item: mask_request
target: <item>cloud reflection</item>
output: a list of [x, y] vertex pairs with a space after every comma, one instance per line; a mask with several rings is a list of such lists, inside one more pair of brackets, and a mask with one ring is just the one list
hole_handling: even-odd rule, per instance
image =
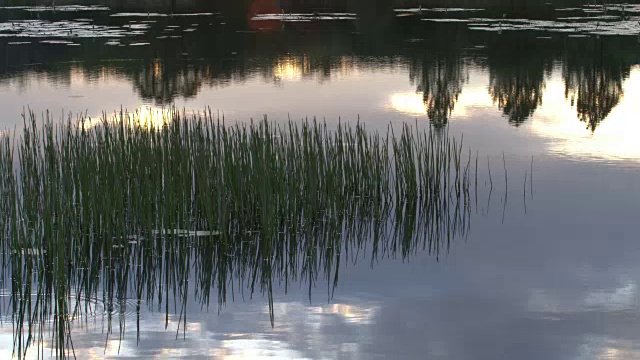
[[584, 127], [584, 123], [575, 121], [576, 113], [569, 100], [564, 98], [564, 85], [558, 80], [549, 83], [544, 98], [542, 107], [532, 123], [532, 130], [534, 134], [550, 139], [550, 148], [552, 152], [573, 157], [608, 160], [640, 160], [640, 144], [635, 137], [629, 134], [640, 134], [640, 124], [637, 120], [637, 116], [640, 112], [640, 103], [634, 99], [640, 99], [640, 66], [635, 66], [631, 71], [630, 75], [623, 87], [625, 94], [622, 101], [616, 107], [612, 109], [606, 120], [600, 124], [594, 133]]
[[[637, 65], [631, 69], [629, 77], [623, 84], [621, 90], [624, 94], [616, 106], [607, 111], [607, 115], [597, 120], [597, 128], [588, 125], [593, 123], [585, 120], [579, 121], [585, 116], [576, 100], [577, 95], [572, 92], [567, 94], [565, 81], [559, 72], [555, 72], [545, 81], [546, 85], [540, 99], [536, 100], [537, 108], [532, 115], [529, 129], [534, 136], [544, 138], [550, 151], [555, 154], [580, 159], [612, 161], [617, 160], [640, 160], [640, 144], [635, 137], [629, 134], [640, 134], [640, 123], [636, 118], [640, 111], [640, 103], [634, 99], [640, 99], [640, 66]], [[487, 93], [484, 82], [477, 82], [467, 86], [460, 94], [455, 108], [451, 114], [451, 118], [481, 121], [479, 116], [492, 113], [483, 110], [496, 109], [492, 97]], [[427, 116], [427, 108], [420, 93], [398, 91], [390, 94], [385, 107], [392, 111], [411, 116]], [[471, 72], [474, 78], [478, 78], [483, 74]]]

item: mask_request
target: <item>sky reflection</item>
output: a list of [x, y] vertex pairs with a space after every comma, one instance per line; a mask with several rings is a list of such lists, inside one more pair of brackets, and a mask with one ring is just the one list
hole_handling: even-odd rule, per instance
[[637, 117], [640, 112], [640, 105], [637, 100], [640, 96], [640, 66], [635, 66], [631, 71], [630, 76], [624, 83], [624, 97], [596, 130], [591, 131], [581, 122], [575, 121], [575, 106], [571, 106], [570, 101], [561, 97], [564, 91], [562, 82], [558, 79], [548, 82], [542, 106], [532, 121], [532, 131], [551, 140], [550, 149], [554, 153], [567, 156], [580, 158], [614, 160], [632, 160], [637, 161], [640, 157], [640, 145], [635, 137], [629, 135], [640, 133], [640, 124]]
[[[325, 284], [316, 285], [310, 299], [305, 285], [277, 288], [274, 303], [275, 325], [272, 329], [266, 298], [230, 301], [225, 307], [204, 309], [191, 297], [185, 334], [178, 313], [167, 317], [143, 306], [139, 321], [140, 341], [136, 338], [137, 315], [128, 308], [126, 333], [120, 342], [116, 330], [105, 343], [104, 320], [98, 316], [73, 329], [76, 357], [89, 359], [122, 356], [145, 358], [273, 358], [516, 359], [640, 359], [640, 294], [638, 290], [640, 255], [638, 239], [640, 134], [640, 68], [636, 48], [615, 38], [553, 39], [536, 40], [535, 34], [462, 34], [454, 26], [415, 33], [400, 28], [381, 44], [353, 31], [297, 34], [237, 35], [232, 40], [215, 38], [180, 42], [179, 57], [154, 43], [125, 59], [101, 47], [89, 48], [80, 61], [63, 52], [52, 55], [51, 65], [43, 66], [26, 50], [14, 50], [0, 66], [0, 129], [22, 127], [21, 113], [28, 104], [38, 115], [49, 108], [56, 118], [66, 118], [63, 112], [90, 114], [95, 126], [103, 111], [135, 110], [141, 123], [161, 127], [166, 110], [173, 105], [188, 112], [210, 109], [230, 123], [267, 117], [275, 121], [318, 117], [333, 125], [340, 121], [364, 121], [369, 129], [385, 131], [389, 123], [431, 124], [458, 136], [464, 133], [464, 146], [478, 151], [482, 176], [490, 161], [494, 174], [492, 199], [482, 196], [467, 239], [453, 244], [450, 251], [438, 259], [423, 253], [408, 259], [384, 258], [372, 263], [365, 254], [360, 262], [341, 267], [340, 282], [330, 302]], [[10, 357], [13, 337], [11, 322], [0, 324], [0, 358]], [[504, 152], [509, 175], [508, 201], [498, 178]], [[535, 190], [529, 198], [521, 181], [533, 167]], [[478, 185], [487, 192], [490, 185], [482, 180]], [[105, 58], [99, 60], [89, 57], [93, 52]]]
[[[329, 121], [362, 119], [381, 129], [389, 122], [421, 120], [439, 126], [449, 123], [499, 121], [507, 119], [509, 124], [524, 127], [533, 139], [540, 136], [546, 144], [544, 151], [554, 155], [597, 160], [638, 160], [640, 149], [630, 135], [639, 126], [634, 119], [639, 109], [636, 100], [640, 95], [640, 68], [634, 64], [626, 75], [618, 76], [618, 67], [598, 64], [583, 64], [569, 58], [567, 64], [538, 71], [523, 70], [509, 62], [492, 65], [460, 60], [461, 54], [441, 52], [414, 65], [401, 58], [386, 58], [381, 61], [344, 55], [325, 59], [309, 53], [279, 55], [271, 63], [263, 64], [260, 58], [246, 60], [249, 68], [244, 76], [232, 75], [230, 82], [216, 80], [216, 70], [210, 66], [178, 65], [156, 58], [148, 65], [138, 60], [119, 62], [88, 69], [81, 63], [70, 63], [66, 71], [28, 71], [4, 78], [0, 86], [1, 104], [7, 114], [15, 114], [15, 121], [8, 115], [1, 125], [8, 129], [20, 124], [19, 115], [29, 105], [37, 114], [49, 110], [61, 119], [63, 112], [92, 114], [97, 119], [103, 111], [110, 112], [121, 108], [139, 110], [143, 122], [153, 121], [155, 126], [161, 125], [162, 109], [172, 106], [189, 111], [202, 111], [208, 106], [224, 115], [225, 119], [245, 121], [262, 118], [265, 114], [274, 120], [316, 117]], [[503, 129], [497, 136], [504, 139], [512, 136], [512, 129]], [[587, 70], [593, 67], [598, 79], [590, 79]], [[532, 62], [523, 66], [538, 67], [538, 62]], [[523, 93], [539, 94], [528, 99]], [[488, 48], [489, 58], [496, 51]]]
[[[211, 104], [205, 99], [215, 99], [212, 111], [224, 114], [227, 119], [246, 120], [260, 118], [266, 113], [273, 120], [319, 116], [333, 123], [339, 117], [350, 119], [361, 118], [382, 128], [387, 121], [411, 121], [415, 118], [429, 120], [428, 109], [422, 93], [407, 89], [405, 69], [396, 67], [384, 68], [366, 72], [353, 64], [355, 70], [342, 73], [339, 78], [317, 85], [317, 80], [302, 81], [309, 72], [308, 58], [279, 60], [272, 71], [278, 82], [277, 88], [273, 89], [273, 85], [256, 79], [220, 88], [203, 89], [196, 100], [174, 101], [176, 107], [189, 111], [202, 111]], [[639, 105], [634, 99], [640, 97], [640, 67], [635, 65], [622, 86], [623, 96], [594, 130], [578, 119], [577, 106], [566, 92], [566, 84], [557, 68], [546, 79], [540, 104], [525, 125], [532, 136], [544, 139], [549, 153], [568, 157], [608, 161], [621, 160], [636, 160], [640, 158], [640, 148], [634, 138], [627, 136], [640, 126], [635, 119]], [[120, 107], [139, 112], [142, 123], [162, 126], [162, 113], [170, 106], [140, 105], [116, 71], [105, 68], [98, 77], [85, 74], [74, 66], [65, 85], [60, 88], [60, 82], [36, 76], [28, 77], [19, 90], [13, 82], [5, 83], [4, 105], [18, 114], [24, 110], [14, 96], [43, 98], [32, 108], [37, 112], [56, 108], [57, 104], [70, 104], [66, 109], [81, 109], [81, 103], [96, 122], [103, 110], [109, 108], [119, 111]], [[468, 75], [470, 79], [458, 96], [450, 115], [451, 121], [499, 121], [503, 118], [489, 91], [487, 73], [480, 68], [473, 68]], [[245, 97], [255, 93], [250, 107], [246, 106]], [[5, 127], [12, 127], [16, 122], [5, 120]], [[259, 94], [275, 91], [266, 98]], [[399, 89], [389, 94], [388, 87]], [[503, 136], [510, 136], [507, 131]]]

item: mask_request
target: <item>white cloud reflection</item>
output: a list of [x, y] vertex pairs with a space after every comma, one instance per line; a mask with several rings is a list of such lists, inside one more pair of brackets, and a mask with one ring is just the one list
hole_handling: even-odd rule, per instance
[[[532, 117], [525, 122], [532, 136], [544, 138], [549, 152], [558, 155], [594, 160], [640, 160], [640, 142], [636, 139], [640, 131], [640, 96], [640, 66], [637, 65], [631, 69], [629, 78], [623, 84], [623, 96], [620, 101], [598, 125], [595, 131], [591, 131], [586, 124], [578, 119], [576, 106], [565, 95], [565, 86], [560, 69], [556, 69], [552, 75], [546, 80], [542, 103], [535, 111]], [[483, 74], [474, 72], [472, 78], [474, 82], [464, 87], [458, 98], [450, 117], [450, 121], [472, 120], [477, 122], [480, 116], [493, 113], [493, 118], [503, 120], [500, 111], [493, 102], [486, 86], [486, 81], [477, 81], [484, 78]], [[397, 91], [389, 95], [385, 109], [411, 116], [426, 116], [427, 112], [421, 93]], [[480, 111], [490, 109], [490, 112]]]
[[[177, 315], [171, 315], [166, 321], [164, 314], [143, 312], [140, 319], [140, 343], [136, 337], [136, 314], [128, 314], [125, 336], [120, 338], [117, 316], [113, 319], [111, 335], [106, 334], [106, 319], [97, 319], [88, 323], [81, 321], [73, 322], [72, 329], [75, 356], [79, 358], [94, 359], [112, 358], [120, 356], [130, 356], [146, 358], [184, 358], [203, 357], [219, 359], [308, 358], [333, 358], [349, 354], [354, 355], [362, 351], [356, 338], [344, 337], [339, 334], [363, 333], [356, 329], [371, 326], [379, 305], [368, 301], [358, 302], [354, 298], [354, 303], [345, 303], [310, 305], [294, 302], [275, 302], [274, 307], [277, 319], [275, 329], [268, 323], [269, 309], [261, 302], [239, 303], [247, 311], [229, 313], [233, 320], [228, 322], [215, 313], [200, 315], [187, 322], [185, 339], [183, 339], [183, 325]], [[0, 329], [0, 358], [10, 358], [13, 344], [12, 324], [8, 323]], [[38, 358], [38, 350], [32, 346], [25, 359]], [[42, 343], [45, 358], [51, 353], [51, 344], [46, 341]], [[51, 333], [44, 332], [45, 341], [51, 337]], [[341, 329], [338, 333], [334, 333], [338, 324]]]
[[[451, 113], [451, 119], [459, 120], [466, 119], [472, 119], [478, 109], [491, 109], [495, 108], [486, 86], [479, 83], [475, 83], [464, 87], [462, 91], [459, 95], [454, 108]], [[427, 110], [424, 101], [422, 92], [407, 92], [399, 91], [391, 94], [385, 107], [386, 109], [410, 116], [427, 116]], [[476, 71], [470, 71], [475, 78], [482, 78], [484, 81], [485, 76], [481, 73]]]
[[608, 160], [640, 160], [640, 143], [636, 137], [640, 132], [640, 101], [640, 66], [636, 66], [630, 71], [630, 76], [623, 85], [624, 95], [620, 102], [600, 124], [593, 133], [581, 122], [576, 119], [576, 110], [564, 96], [564, 85], [561, 80], [556, 78], [548, 81], [542, 105], [533, 118], [531, 128], [533, 133], [548, 139], [550, 151], [575, 157]]

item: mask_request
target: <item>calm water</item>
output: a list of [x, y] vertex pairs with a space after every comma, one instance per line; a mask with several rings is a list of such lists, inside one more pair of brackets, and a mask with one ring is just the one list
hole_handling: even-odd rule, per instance
[[[162, 109], [173, 105], [188, 112], [210, 109], [230, 122], [267, 118], [276, 121], [317, 117], [331, 125], [359, 120], [375, 131], [406, 122], [449, 132], [479, 154], [479, 200], [473, 209], [469, 232], [436, 257], [425, 251], [406, 257], [392, 252], [373, 261], [369, 248], [342, 263], [333, 297], [327, 300], [328, 280], [317, 280], [310, 295], [308, 281], [298, 279], [288, 286], [274, 284], [273, 305], [275, 321], [272, 328], [266, 296], [229, 299], [225, 306], [203, 310], [194, 296], [187, 299], [186, 333], [180, 325], [180, 308], [166, 316], [163, 308], [144, 306], [137, 316], [134, 299], [125, 311], [126, 331], [121, 338], [117, 329], [107, 338], [106, 319], [99, 315], [74, 325], [71, 335], [78, 358], [126, 357], [243, 358], [306, 358], [591, 359], [640, 359], [640, 246], [638, 242], [640, 203], [640, 37], [630, 35], [592, 34], [586, 25], [567, 34], [531, 28], [495, 31], [473, 30], [468, 23], [420, 21], [417, 16], [388, 16], [335, 21], [237, 23], [214, 14], [185, 17], [109, 16], [109, 12], [39, 14], [0, 9], [0, 127], [12, 130], [22, 126], [21, 114], [27, 106], [38, 114], [48, 110], [65, 118], [82, 113], [93, 117], [125, 108], [155, 122]], [[0, 358], [11, 357], [13, 334], [8, 285], [5, 289], [0, 334]], [[503, 153], [510, 178], [506, 199], [501, 171]], [[494, 190], [489, 198], [487, 158], [493, 173]], [[55, 39], [77, 44], [42, 42]], [[43, 356], [49, 356], [48, 341]]]

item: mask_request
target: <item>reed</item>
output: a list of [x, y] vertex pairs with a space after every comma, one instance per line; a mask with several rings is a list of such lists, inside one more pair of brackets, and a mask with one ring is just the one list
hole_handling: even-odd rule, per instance
[[[11, 278], [11, 302], [15, 336], [14, 355], [21, 359], [32, 346], [42, 349], [46, 335], [58, 358], [74, 357], [70, 324], [87, 318], [100, 303], [108, 320], [108, 334], [125, 334], [124, 299], [135, 298], [138, 317], [143, 306], [165, 312], [168, 325], [169, 314], [178, 313], [184, 336], [187, 321], [186, 302], [191, 295], [208, 309], [213, 291], [219, 310], [231, 297], [260, 294], [268, 298], [272, 325], [274, 321], [272, 288], [276, 285], [298, 281], [307, 283], [310, 294], [320, 281], [326, 282], [329, 299], [338, 283], [340, 267], [357, 260], [367, 248], [372, 263], [383, 257], [407, 257], [422, 249], [438, 257], [456, 237], [466, 234], [470, 223], [470, 180], [471, 152], [463, 166], [462, 142], [441, 133], [403, 124], [397, 129], [390, 125], [385, 135], [367, 130], [363, 123], [350, 124], [341, 122], [331, 130], [326, 123], [315, 120], [277, 124], [266, 120], [229, 124], [207, 111], [190, 115], [174, 109], [164, 113], [161, 126], [143, 123], [138, 114], [121, 111], [98, 121], [85, 117], [56, 124], [48, 113], [40, 124], [33, 113], [26, 113], [21, 137], [0, 136], [0, 225], [4, 275]], [[477, 154], [474, 185], [477, 199]]]

